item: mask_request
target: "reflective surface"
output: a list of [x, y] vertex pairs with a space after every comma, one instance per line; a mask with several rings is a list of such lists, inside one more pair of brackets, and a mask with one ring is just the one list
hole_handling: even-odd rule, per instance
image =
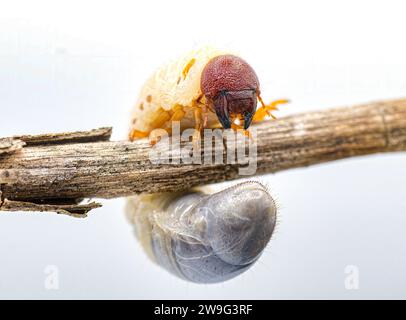
[[142, 195], [133, 197], [128, 200], [127, 213], [136, 230], [137, 236], [149, 256], [160, 265], [174, 274], [191, 282], [208, 283], [221, 282], [234, 277], [248, 269], [260, 257], [271, 237], [275, 226], [277, 209], [274, 200], [262, 184], [252, 181], [236, 184], [218, 193], [208, 194], [197, 192], [180, 194]]

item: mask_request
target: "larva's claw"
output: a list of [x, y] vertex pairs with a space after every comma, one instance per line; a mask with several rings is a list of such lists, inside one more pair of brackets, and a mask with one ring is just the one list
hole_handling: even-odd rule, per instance
[[134, 140], [143, 138], [148, 137], [149, 133], [149, 132], [140, 131], [135, 129], [131, 129], [130, 133], [129, 134], [129, 139], [130, 141], [134, 141]]
[[276, 117], [272, 114], [272, 110], [273, 111], [279, 110], [277, 105], [289, 103], [291, 101], [287, 99], [282, 99], [274, 101], [273, 101], [267, 105], [265, 104], [260, 96], [258, 96], [259, 101], [261, 105], [261, 107], [257, 109], [257, 110], [253, 118], [254, 123], [255, 122], [259, 122], [264, 120], [267, 116], [273, 118], [271, 119], [276, 119]]
[[291, 100], [287, 99], [281, 99], [274, 102], [277, 102], [277, 104], [286, 104], [291, 102]]

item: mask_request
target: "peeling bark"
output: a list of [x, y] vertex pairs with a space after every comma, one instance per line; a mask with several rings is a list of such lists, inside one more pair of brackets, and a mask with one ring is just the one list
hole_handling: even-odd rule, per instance
[[17, 211], [40, 212], [54, 212], [74, 217], [81, 218], [87, 217], [87, 214], [90, 210], [101, 207], [101, 204], [94, 202], [83, 204], [41, 204], [30, 202], [17, 201], [13, 201], [5, 199], [1, 201], [0, 206], [0, 211]]

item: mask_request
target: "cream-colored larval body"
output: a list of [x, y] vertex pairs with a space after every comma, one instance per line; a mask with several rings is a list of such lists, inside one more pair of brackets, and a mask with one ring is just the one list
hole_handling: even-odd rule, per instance
[[[171, 114], [172, 110], [177, 106], [181, 106], [186, 113], [180, 123], [182, 128], [193, 128], [195, 124], [194, 119], [193, 107], [198, 99], [202, 97], [200, 85], [201, 75], [204, 68], [211, 59], [217, 56], [231, 53], [224, 50], [220, 50], [212, 47], [203, 47], [193, 51], [159, 68], [146, 82], [141, 90], [138, 100], [133, 110], [132, 116], [131, 129], [143, 132], [149, 132], [156, 128], [153, 123], [158, 115], [167, 111]], [[218, 119], [214, 113], [209, 112], [208, 122], [206, 127], [219, 127]]]

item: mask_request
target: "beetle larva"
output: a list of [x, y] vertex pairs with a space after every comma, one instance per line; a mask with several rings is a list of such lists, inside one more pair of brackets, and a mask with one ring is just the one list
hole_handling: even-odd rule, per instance
[[238, 184], [217, 193], [207, 194], [201, 191], [195, 191], [186, 193], [144, 194], [129, 198], [127, 205], [127, 216], [134, 225], [137, 237], [150, 258], [161, 266], [177, 276], [190, 281], [201, 283], [212, 283], [224, 281], [239, 275], [255, 263], [263, 251], [270, 239], [275, 226], [277, 210], [274, 200], [263, 185], [257, 182], [251, 181]]
[[[130, 135], [130, 140], [146, 137], [155, 129], [160, 128], [171, 132], [171, 125], [173, 121], [179, 121], [181, 129], [194, 128], [199, 132], [204, 128], [213, 128], [218, 127], [238, 129], [239, 128], [248, 129], [251, 123], [261, 121], [269, 116], [273, 117], [271, 112], [277, 109], [277, 104], [286, 103], [288, 100], [277, 100], [266, 106], [261, 98], [258, 76], [248, 63], [236, 55], [209, 47], [205, 47], [193, 51], [176, 60], [161, 67], [148, 79], [142, 89], [132, 115]], [[257, 99], [261, 102], [261, 107], [257, 109]]]
[[[200, 191], [145, 195], [140, 195], [129, 198], [127, 212], [136, 229], [137, 236], [150, 258], [171, 272], [183, 278], [194, 282], [207, 283], [220, 282], [231, 278], [248, 269], [260, 257], [272, 234], [276, 219], [276, 205], [264, 186], [256, 182], [246, 182], [231, 187], [223, 191], [210, 194]], [[219, 127], [236, 129], [240, 128], [247, 129], [252, 122], [260, 121], [271, 115], [277, 104], [288, 102], [284, 100], [279, 100], [267, 105], [262, 102], [258, 78], [249, 64], [239, 57], [224, 51], [206, 47], [190, 53], [179, 59], [160, 68], [144, 85], [133, 113], [130, 134], [130, 140], [146, 137], [155, 129], [163, 129], [170, 133], [172, 121], [179, 121], [181, 129], [195, 128], [199, 132], [203, 127], [212, 128]], [[256, 111], [257, 99], [261, 102], [261, 107]]]

